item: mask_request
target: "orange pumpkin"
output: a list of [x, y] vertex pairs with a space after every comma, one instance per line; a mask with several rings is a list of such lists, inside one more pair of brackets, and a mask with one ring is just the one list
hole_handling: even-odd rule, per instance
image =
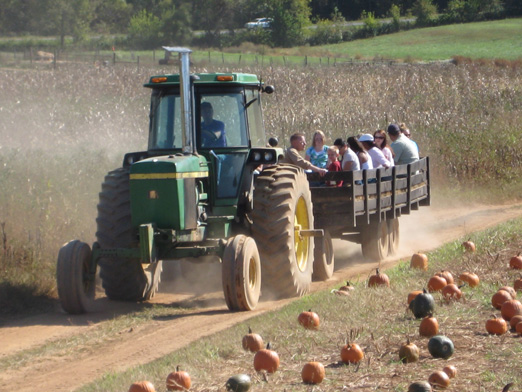
[[167, 377], [166, 382], [167, 390], [172, 391], [184, 391], [190, 389], [191, 383], [191, 379], [189, 374], [185, 371], [180, 370], [178, 365], [175, 371], [170, 373]]
[[417, 290], [410, 292], [408, 295], [407, 301], [408, 305], [414, 300], [417, 295], [423, 293], [423, 291], [421, 290]]
[[255, 333], [254, 334], [249, 326], [248, 334], [242, 337], [242, 346], [244, 350], [252, 352], [256, 352], [263, 348], [264, 346], [262, 338], [259, 334]]
[[426, 254], [420, 253], [414, 253], [411, 258], [410, 265], [411, 268], [416, 269], [420, 269], [426, 271], [428, 268], [428, 258]]
[[518, 322], [515, 327], [515, 331], [519, 334], [522, 335], [522, 322]]
[[337, 290], [341, 291], [352, 291], [356, 288], [348, 281], [346, 281], [346, 284], [342, 286]]
[[522, 292], [522, 274], [520, 277], [515, 279], [513, 286], [513, 287], [517, 292], [520, 291]]
[[354, 364], [360, 362], [364, 357], [364, 353], [360, 346], [356, 343], [348, 343], [342, 347], [341, 352], [341, 360], [345, 363], [350, 363]]
[[501, 309], [502, 304], [506, 301], [514, 299], [512, 297], [507, 291], [503, 290], [498, 290], [492, 297], [491, 302], [493, 306], [497, 309]]
[[325, 369], [323, 364], [319, 362], [312, 361], [307, 363], [303, 366], [301, 374], [303, 382], [310, 384], [318, 384], [322, 382], [325, 376]]
[[431, 314], [423, 318], [419, 326], [419, 334], [422, 336], [427, 337], [431, 337], [437, 335], [439, 330], [439, 324], [437, 319], [431, 315]]
[[430, 278], [427, 285], [428, 289], [429, 292], [433, 292], [440, 291], [447, 285], [447, 283], [446, 279], [440, 276], [435, 275]]
[[476, 248], [475, 243], [470, 240], [463, 242], [462, 245], [466, 252], [470, 252], [471, 253], [475, 252]]
[[506, 333], [508, 329], [506, 321], [502, 318], [501, 317], [493, 316], [493, 317], [487, 320], [486, 323], [486, 329], [489, 334], [502, 335]]
[[402, 344], [399, 350], [399, 356], [400, 360], [404, 363], [408, 363], [417, 362], [419, 358], [419, 354], [420, 352], [418, 346], [415, 344], [410, 342], [409, 338], [408, 338], [406, 343]]
[[450, 384], [450, 379], [448, 375], [445, 372], [441, 371], [435, 371], [429, 376], [428, 381], [432, 386], [444, 389], [445, 388], [447, 388]]
[[508, 321], [513, 317], [517, 315], [522, 315], [522, 303], [517, 300], [513, 299], [504, 302], [501, 307], [501, 314], [504, 319]]
[[315, 330], [319, 329], [320, 321], [320, 319], [317, 313], [316, 313], [311, 310], [307, 311], [304, 311], [299, 314], [298, 319], [299, 324], [300, 324], [306, 329], [311, 329]]
[[463, 282], [467, 283], [471, 288], [478, 286], [480, 282], [480, 280], [477, 274], [468, 272], [463, 272], [465, 273], [460, 274], [459, 279]]
[[513, 256], [510, 260], [509, 265], [511, 269], [522, 269], [522, 257], [520, 253], [516, 256]]
[[272, 344], [268, 343], [266, 348], [260, 350], [255, 354], [253, 364], [255, 370], [259, 372], [263, 370], [269, 373], [274, 373], [278, 369], [280, 362], [277, 352], [271, 349], [271, 345]]
[[443, 287], [441, 291], [444, 298], [449, 301], [450, 300], [458, 300], [462, 298], [462, 292], [458, 286], [452, 283], [447, 285]]
[[513, 287], [509, 286], [503, 286], [498, 290], [503, 290], [508, 292], [511, 295], [512, 299], [516, 299], [517, 293], [515, 289]]
[[447, 365], [441, 370], [447, 374], [450, 379], [453, 378], [455, 378], [457, 374], [457, 369], [455, 366], [451, 365]]
[[513, 316], [513, 317], [509, 320], [511, 328], [514, 330], [517, 323], [522, 322], [522, 314], [521, 314]]
[[132, 383], [128, 391], [129, 392], [156, 392], [154, 386], [151, 382], [147, 381], [139, 381]]
[[381, 273], [377, 267], [376, 272], [376, 273], [369, 278], [368, 287], [372, 287], [381, 286], [389, 287], [390, 286], [390, 282], [389, 278], [385, 273]]
[[448, 285], [449, 284], [453, 284], [454, 282], [453, 274], [450, 271], [446, 270], [441, 270], [434, 275], [439, 276], [440, 276], [446, 279]]

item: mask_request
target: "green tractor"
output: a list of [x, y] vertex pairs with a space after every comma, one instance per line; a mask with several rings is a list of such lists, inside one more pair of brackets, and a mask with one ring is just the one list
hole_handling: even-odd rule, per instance
[[89, 311], [93, 301], [97, 268], [107, 297], [114, 300], [143, 301], [152, 298], [158, 289], [163, 263], [177, 262], [182, 264], [184, 259], [215, 255], [221, 262], [223, 292], [228, 308], [234, 311], [252, 310], [256, 307], [262, 288], [278, 297], [298, 296], [307, 292], [311, 284], [314, 254], [314, 242], [321, 239], [324, 230], [315, 230], [310, 190], [306, 173], [295, 166], [277, 164], [283, 153], [281, 148], [267, 146], [262, 116], [261, 93], [273, 93], [273, 87], [263, 84], [255, 75], [238, 73], [189, 74], [190, 49], [165, 47], [166, 51], [179, 54], [180, 74], [153, 76], [144, 86], [152, 90], [151, 100], [148, 151], [125, 154], [122, 167], [107, 173], [99, 196], [96, 241], [92, 246], [77, 240], [65, 244], [59, 251], [57, 266], [57, 281], [59, 297], [64, 310], [73, 315]]

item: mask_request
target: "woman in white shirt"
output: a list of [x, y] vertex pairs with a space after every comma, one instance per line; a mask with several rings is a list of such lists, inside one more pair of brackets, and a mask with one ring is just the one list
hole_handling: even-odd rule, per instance
[[388, 142], [386, 133], [385, 131], [380, 129], [380, 130], [375, 131], [374, 136], [373, 134], [375, 144], [383, 153], [386, 159], [390, 162], [391, 166], [394, 166], [394, 162], [393, 153], [392, 149], [388, 146]]
[[374, 141], [374, 137], [370, 134], [364, 134], [359, 137], [359, 141], [367, 151], [371, 159], [373, 164], [373, 168], [377, 168], [382, 167], [389, 168], [391, 165], [390, 161], [385, 157], [383, 153], [376, 145]]

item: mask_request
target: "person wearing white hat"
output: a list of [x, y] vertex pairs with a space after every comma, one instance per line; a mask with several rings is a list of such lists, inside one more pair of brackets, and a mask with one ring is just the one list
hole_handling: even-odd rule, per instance
[[373, 164], [373, 168], [377, 168], [382, 167], [388, 168], [392, 166], [390, 162], [384, 155], [382, 151], [376, 145], [374, 141], [374, 137], [370, 134], [367, 133], [360, 136], [358, 140], [362, 143], [365, 148], [372, 159]]

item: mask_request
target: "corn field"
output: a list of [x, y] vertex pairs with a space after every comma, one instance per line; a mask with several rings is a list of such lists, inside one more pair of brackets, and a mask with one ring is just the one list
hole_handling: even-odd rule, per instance
[[[0, 69], [0, 229], [1, 240], [0, 266], [2, 273], [1, 283], [36, 285], [44, 293], [54, 293], [54, 269], [57, 251], [64, 242], [76, 238], [91, 243], [94, 239], [97, 197], [105, 173], [119, 166], [125, 152], [147, 149], [149, 90], [142, 87], [150, 75], [162, 73], [165, 69], [149, 66], [96, 66], [87, 64], [61, 65], [58, 69], [41, 71]], [[346, 137], [387, 127], [389, 122], [404, 122], [409, 127], [422, 155], [431, 158], [433, 191], [452, 188], [477, 189], [486, 186], [502, 189], [520, 189], [522, 170], [522, 151], [518, 145], [522, 130], [522, 69], [514, 67], [498, 67], [470, 64], [456, 66], [448, 63], [431, 64], [340, 64], [318, 67], [251, 66], [239, 69], [224, 65], [213, 68], [196, 64], [193, 72], [233, 71], [256, 73], [265, 83], [275, 85], [276, 93], [264, 97], [265, 125], [268, 136], [278, 136], [281, 146], [288, 145], [289, 136], [296, 131], [305, 133], [310, 143], [313, 131], [321, 128], [327, 136], [327, 144], [339, 137]]]

